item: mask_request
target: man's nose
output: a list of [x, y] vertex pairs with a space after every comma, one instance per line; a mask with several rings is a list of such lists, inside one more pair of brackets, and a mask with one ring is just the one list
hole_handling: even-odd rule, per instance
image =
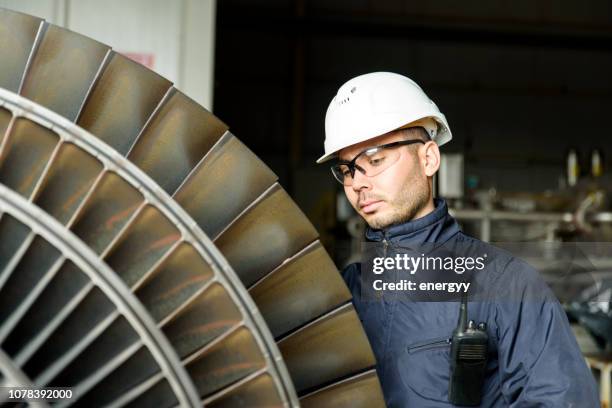
[[356, 169], [354, 174], [352, 186], [353, 190], [357, 192], [361, 191], [363, 189], [371, 189], [371, 181], [369, 177], [368, 177], [360, 171]]

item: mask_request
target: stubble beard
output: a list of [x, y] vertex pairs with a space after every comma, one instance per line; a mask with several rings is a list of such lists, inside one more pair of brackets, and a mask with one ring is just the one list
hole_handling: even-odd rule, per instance
[[[419, 212], [427, 206], [431, 195], [429, 182], [423, 174], [414, 174], [410, 179], [406, 180], [399, 193], [393, 200], [387, 201], [387, 205], [390, 207], [390, 211], [379, 215], [375, 214], [371, 218], [365, 220], [372, 229], [382, 229], [396, 224], [400, 224], [414, 219]], [[423, 170], [419, 169], [419, 173]]]

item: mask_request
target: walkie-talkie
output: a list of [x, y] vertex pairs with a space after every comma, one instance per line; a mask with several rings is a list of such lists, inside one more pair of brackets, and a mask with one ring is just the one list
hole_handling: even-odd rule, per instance
[[467, 293], [464, 293], [461, 300], [458, 326], [453, 332], [451, 347], [451, 374], [449, 386], [449, 401], [454, 405], [475, 406], [480, 405], [487, 361], [488, 337], [486, 330], [486, 323], [482, 322], [476, 327], [474, 320], [467, 322]]

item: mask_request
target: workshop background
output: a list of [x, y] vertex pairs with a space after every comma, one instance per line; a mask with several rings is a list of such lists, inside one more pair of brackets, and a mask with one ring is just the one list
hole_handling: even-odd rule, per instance
[[[405, 0], [108, 0], [0, 0], [0, 6], [28, 13], [109, 44], [119, 52], [161, 74], [227, 124], [232, 132], [278, 175], [280, 183], [318, 229], [321, 240], [339, 268], [358, 258], [363, 222], [353, 212], [327, 166], [313, 163], [323, 152], [325, 110], [340, 85], [352, 77], [372, 71], [393, 71], [415, 79], [447, 117], [454, 139], [442, 148], [443, 166], [436, 180], [436, 194], [447, 199], [452, 212], [467, 232], [486, 241], [502, 243], [527, 242], [542, 253], [529, 261], [544, 268], [549, 282], [568, 311], [583, 352], [601, 355], [588, 361], [608, 392], [601, 400], [609, 400], [611, 359], [600, 354], [612, 345], [612, 314], [609, 299], [612, 288], [612, 187], [612, 132], [608, 124], [612, 108], [612, 3], [605, 0], [488, 1], [484, 0], [420, 2]], [[595, 249], [554, 268], [546, 268], [548, 260], [557, 258], [575, 243], [593, 243]], [[573, 261], [578, 265], [568, 277]]]
[[[415, 80], [446, 115], [453, 133], [453, 141], [442, 148], [442, 152], [462, 155], [463, 175], [458, 181], [460, 189], [448, 186], [466, 207], [474, 207], [484, 191], [495, 190], [501, 208], [523, 211], [574, 211], [579, 204], [560, 198], [567, 189], [568, 155], [575, 148], [582, 181], [591, 178], [592, 155], [600, 154], [603, 170], [598, 177], [600, 187], [612, 185], [610, 166], [611, 133], [606, 123], [612, 109], [612, 3], [604, 1], [427, 2], [405, 1], [251, 1], [229, 0], [218, 3], [215, 81], [215, 110], [280, 177], [281, 181], [319, 229], [331, 251], [341, 260], [345, 243], [333, 238], [343, 231], [336, 214], [336, 193], [340, 190], [326, 166], [312, 164], [322, 152], [324, 114], [339, 85], [356, 75], [379, 70], [398, 72]], [[528, 236], [505, 236], [495, 228], [485, 239], [494, 241], [525, 240]], [[514, 193], [500, 204], [500, 193]], [[348, 217], [339, 204], [342, 219]], [[548, 191], [556, 197], [541, 197]]]

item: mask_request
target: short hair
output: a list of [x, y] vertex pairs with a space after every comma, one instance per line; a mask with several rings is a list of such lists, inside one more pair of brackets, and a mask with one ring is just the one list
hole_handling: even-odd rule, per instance
[[427, 142], [432, 140], [429, 134], [425, 128], [420, 126], [415, 126], [417, 127], [412, 127], [400, 129], [398, 131], [406, 140], [410, 140], [419, 139]]

